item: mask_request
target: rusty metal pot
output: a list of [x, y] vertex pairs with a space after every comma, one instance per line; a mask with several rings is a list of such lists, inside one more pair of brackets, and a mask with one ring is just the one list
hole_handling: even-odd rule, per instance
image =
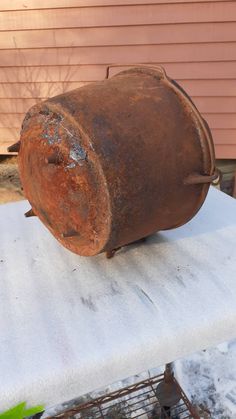
[[87, 256], [114, 249], [147, 236], [159, 230], [174, 228], [185, 223], [193, 217], [204, 202], [211, 181], [216, 178], [213, 145], [209, 128], [185, 92], [173, 81], [168, 78], [161, 67], [140, 66], [120, 73], [110, 79], [94, 83], [52, 98], [31, 108], [24, 119], [21, 134], [20, 145], [12, 146], [19, 149], [19, 164], [20, 174], [25, 194], [33, 208], [26, 216], [36, 214], [51, 232], [65, 247], [78, 254]]

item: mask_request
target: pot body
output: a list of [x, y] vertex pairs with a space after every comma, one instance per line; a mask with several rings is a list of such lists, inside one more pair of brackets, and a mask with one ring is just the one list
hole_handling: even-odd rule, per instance
[[214, 177], [214, 151], [209, 128], [185, 92], [173, 81], [168, 78], [161, 67], [144, 67], [140, 66], [120, 73], [110, 79], [94, 83], [52, 98], [30, 109], [26, 116], [22, 127], [19, 157], [20, 174], [26, 197], [31, 204], [34, 212], [61, 243], [75, 253], [87, 256], [114, 249], [147, 236], [157, 231], [176, 227], [185, 223], [193, 217], [202, 205], [207, 194], [210, 180]]

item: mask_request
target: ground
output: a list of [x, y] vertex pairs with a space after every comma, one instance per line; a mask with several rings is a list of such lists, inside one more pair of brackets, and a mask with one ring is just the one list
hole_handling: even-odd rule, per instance
[[[224, 343], [207, 350], [198, 352], [181, 360], [175, 361], [174, 366], [176, 377], [192, 402], [197, 406], [202, 407], [205, 412], [209, 411], [212, 419], [236, 419], [236, 340], [233, 341]], [[205, 415], [204, 419], [210, 416]]]
[[0, 204], [9, 202], [18, 201], [24, 199], [19, 178], [17, 167], [17, 157], [0, 157]]

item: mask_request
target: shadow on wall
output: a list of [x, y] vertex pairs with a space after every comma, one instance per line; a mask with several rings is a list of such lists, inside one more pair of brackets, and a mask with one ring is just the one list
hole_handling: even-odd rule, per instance
[[[15, 38], [13, 39], [17, 55], [15, 66], [11, 67], [11, 72], [8, 71], [8, 68], [2, 68], [5, 82], [1, 82], [1, 97], [5, 99], [4, 104], [0, 105], [1, 123], [2, 134], [0, 142], [9, 143], [7, 146], [15, 142], [19, 139], [20, 129], [26, 110], [35, 104], [45, 100], [53, 96], [64, 93], [69, 89], [70, 80], [73, 78], [74, 72], [73, 68], [70, 64], [72, 53], [72, 46], [67, 49], [67, 59], [65, 65], [59, 66], [59, 57], [60, 51], [56, 48], [56, 58], [52, 73], [44, 63], [44, 52], [43, 48], [39, 58], [39, 64], [37, 67], [29, 66], [22, 49], [18, 48]], [[55, 32], [54, 33], [54, 46], [56, 47]]]

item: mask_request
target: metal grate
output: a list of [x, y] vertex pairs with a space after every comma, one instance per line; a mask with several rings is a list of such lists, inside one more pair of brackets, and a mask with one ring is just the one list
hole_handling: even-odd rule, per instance
[[136, 418], [145, 419], [185, 419], [189, 418], [198, 419], [200, 418], [176, 380], [172, 375], [171, 379], [180, 399], [178, 403], [169, 408], [161, 406], [156, 394], [156, 389], [159, 383], [165, 382], [165, 375], [161, 374], [136, 383], [132, 385], [90, 400], [87, 402], [78, 405], [63, 412], [50, 417], [49, 419], [58, 418], [65, 419], [69, 418], [88, 419], [132, 419]]

